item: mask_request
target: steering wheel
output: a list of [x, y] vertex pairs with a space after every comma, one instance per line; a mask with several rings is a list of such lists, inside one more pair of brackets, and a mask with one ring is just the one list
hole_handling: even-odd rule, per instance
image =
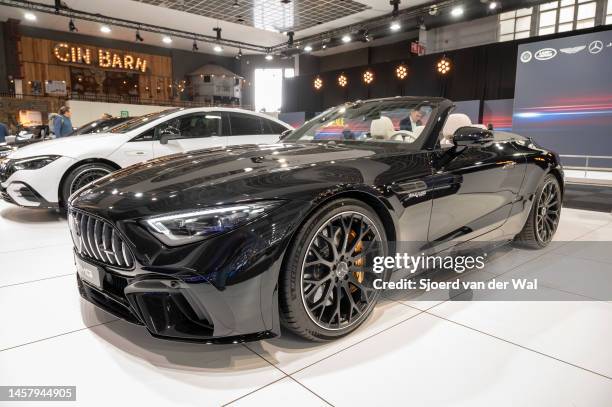
[[413, 132], [405, 130], [397, 130], [392, 137], [394, 138], [397, 136], [401, 136], [404, 142], [411, 143], [415, 142], [418, 137], [417, 135], [413, 134]]

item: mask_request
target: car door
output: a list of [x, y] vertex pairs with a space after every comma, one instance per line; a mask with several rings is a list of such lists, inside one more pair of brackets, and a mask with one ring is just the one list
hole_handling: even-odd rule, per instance
[[[155, 158], [157, 157], [194, 150], [215, 147], [224, 147], [227, 143], [221, 114], [213, 112], [199, 112], [177, 117], [169, 120], [157, 126], [155, 130], [155, 138], [157, 141], [153, 146]], [[162, 143], [162, 135], [168, 135], [167, 143]]]
[[508, 218], [512, 205], [516, 201], [524, 174], [523, 157], [512, 143], [494, 140], [485, 143], [447, 149], [438, 149], [431, 154], [434, 172], [433, 180], [433, 204], [428, 236], [431, 245], [441, 250], [499, 228]]
[[123, 167], [124, 167], [154, 158], [155, 128], [152, 128], [145, 131], [123, 144], [108, 157], [112, 161]]
[[239, 112], [229, 112], [229, 117], [231, 132], [230, 136], [228, 136], [228, 145], [251, 144], [269, 144], [277, 142], [280, 136], [278, 135], [271, 134], [272, 130], [267, 128], [264, 124], [264, 119], [256, 115]]

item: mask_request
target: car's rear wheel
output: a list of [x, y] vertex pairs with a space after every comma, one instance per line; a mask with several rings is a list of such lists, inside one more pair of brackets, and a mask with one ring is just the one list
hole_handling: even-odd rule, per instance
[[374, 280], [384, 277], [366, 270], [365, 265], [372, 265], [373, 257], [387, 255], [387, 245], [384, 236], [384, 226], [375, 212], [368, 206], [358, 200], [350, 199], [339, 199], [328, 204], [316, 211], [300, 229], [287, 253], [279, 282], [279, 296], [281, 320], [286, 328], [309, 340], [322, 341], [334, 339], [346, 335], [355, 329], [368, 317], [379, 298], [381, 291], [374, 289]]
[[64, 205], [66, 204], [70, 195], [89, 183], [98, 179], [115, 171], [116, 169], [107, 164], [101, 163], [87, 163], [72, 169], [65, 179], [60, 190], [61, 194], [61, 200]]
[[528, 247], [537, 249], [545, 247], [551, 242], [557, 229], [559, 223], [561, 210], [561, 189], [558, 181], [554, 174], [548, 174], [539, 185], [535, 195], [534, 202], [527, 220], [522, 230], [516, 238], [516, 242], [520, 244]]

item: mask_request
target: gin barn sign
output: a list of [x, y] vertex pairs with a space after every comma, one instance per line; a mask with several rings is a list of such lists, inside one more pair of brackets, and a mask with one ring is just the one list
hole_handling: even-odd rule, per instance
[[129, 54], [117, 53], [117, 51], [98, 48], [70, 45], [66, 43], [59, 43], [52, 49], [57, 60], [65, 63], [95, 66], [104, 69], [116, 69], [142, 72], [146, 72], [147, 68], [147, 60], [143, 58], [133, 56]]

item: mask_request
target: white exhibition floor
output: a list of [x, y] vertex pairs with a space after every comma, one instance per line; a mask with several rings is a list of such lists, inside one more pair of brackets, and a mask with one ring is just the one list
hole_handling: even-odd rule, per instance
[[[81, 300], [77, 291], [69, 235], [64, 219], [53, 212], [24, 210], [0, 202], [0, 385], [77, 385], [77, 402], [55, 402], [51, 405], [119, 406], [132, 405], [170, 406], [267, 405], [312, 406], [399, 405], [426, 406], [612, 406], [612, 302], [608, 301], [488, 301], [462, 302], [387, 298], [354, 334], [332, 343], [312, 344], [292, 336], [244, 345], [199, 345], [155, 340], [141, 327], [125, 323]], [[557, 262], [571, 262], [584, 271], [584, 278], [612, 278], [612, 253], [595, 253], [564, 250], [568, 243], [561, 243], [541, 252], [507, 248], [478, 278], [489, 278], [501, 273], [549, 273]], [[564, 208], [556, 241], [612, 241], [612, 215]], [[569, 297], [574, 295], [569, 287], [562, 290]], [[19, 406], [41, 404], [14, 403]]]

